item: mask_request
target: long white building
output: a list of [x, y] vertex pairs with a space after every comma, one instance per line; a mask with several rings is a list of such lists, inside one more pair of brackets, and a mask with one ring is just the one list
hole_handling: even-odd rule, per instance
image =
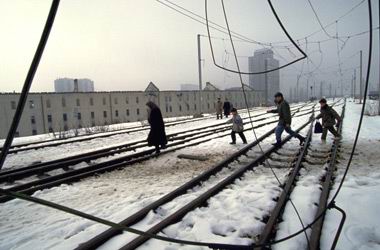
[[[253, 74], [249, 75], [249, 84], [253, 89], [264, 92], [262, 93], [268, 97], [267, 103], [272, 103], [273, 96], [275, 93], [280, 91], [280, 77], [279, 70], [275, 70], [266, 74]], [[274, 58], [273, 51], [270, 49], [261, 49], [255, 51], [253, 56], [248, 58], [249, 62], [249, 72], [263, 72], [272, 69], [279, 68], [279, 61]]]
[[[141, 121], [147, 119], [147, 111], [146, 102], [150, 100], [158, 104], [164, 117], [170, 117], [190, 115], [200, 113], [199, 100], [199, 91], [161, 91], [151, 82], [145, 91], [96, 92], [56, 93], [30, 93], [17, 131], [16, 136], [26, 136], [46, 133], [63, 131], [72, 129], [107, 125], [126, 122]], [[220, 97], [224, 101], [227, 97], [234, 107], [240, 108], [244, 108], [243, 93], [241, 90], [230, 90], [228, 91], [208, 88], [202, 91], [202, 112], [207, 113], [214, 113], [216, 100]], [[0, 121], [0, 138], [5, 138], [7, 134], [16, 109], [20, 93], [0, 93], [0, 114], [2, 118]], [[258, 91], [246, 90], [249, 104], [251, 107], [259, 105], [262, 101], [262, 94]]]

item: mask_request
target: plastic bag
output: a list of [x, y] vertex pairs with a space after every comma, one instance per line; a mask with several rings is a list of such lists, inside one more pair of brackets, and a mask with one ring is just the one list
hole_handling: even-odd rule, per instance
[[319, 124], [321, 123], [317, 121], [315, 124], [314, 131], [315, 134], [319, 134], [323, 132], [323, 128], [321, 124]]

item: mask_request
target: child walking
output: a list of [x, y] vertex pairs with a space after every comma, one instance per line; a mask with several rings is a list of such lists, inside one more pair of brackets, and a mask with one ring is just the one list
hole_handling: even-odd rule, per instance
[[231, 123], [233, 124], [232, 127], [231, 135], [232, 141], [230, 144], [236, 144], [236, 133], [238, 133], [244, 144], [247, 144], [247, 141], [245, 136], [243, 132], [244, 128], [242, 118], [238, 115], [236, 107], [231, 109], [232, 117], [227, 123]]

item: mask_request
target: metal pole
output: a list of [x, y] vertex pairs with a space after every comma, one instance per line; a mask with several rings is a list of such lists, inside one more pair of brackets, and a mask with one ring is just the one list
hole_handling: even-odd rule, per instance
[[356, 93], [356, 69], [354, 69], [354, 81], [353, 86], [354, 84], [353, 91], [354, 95], [353, 93], [354, 98], [353, 96], [354, 100], [355, 103]]
[[[268, 106], [268, 73], [265, 73], [265, 106]], [[268, 69], [268, 62], [266, 58], [265, 60], [265, 71], [269, 70]]]
[[361, 104], [362, 103], [363, 93], [362, 86], [363, 88], [362, 83], [362, 50], [360, 50], [360, 80], [359, 78], [360, 86], [360, 99], [359, 103]]
[[332, 85], [330, 82], [329, 91], [329, 96], [331, 99], [332, 95]]
[[309, 98], [309, 78], [307, 78], [307, 82], [306, 95], [306, 100], [310, 99]]
[[[380, 115], [380, 71], [378, 71], [379, 75], [379, 83], [377, 84], [379, 84], [378, 88], [379, 86], [378, 93], [379, 91], [378, 102], [379, 102], [378, 105], [378, 115]], [[379, 23], [380, 25], [380, 2], [378, 2], [378, 9]], [[379, 47], [379, 54], [380, 54], [380, 28], [379, 31], [379, 41], [378, 39]], [[380, 59], [380, 55], [379, 55], [379, 59]], [[380, 62], [379, 63], [380, 65]]]
[[197, 35], [198, 53], [198, 64], [199, 82], [199, 114], [202, 114], [202, 76], [201, 59], [201, 47], [200, 34]]
[[321, 81], [320, 84], [320, 98], [324, 97], [323, 96], [323, 81]]
[[34, 56], [30, 67], [25, 80], [19, 100], [7, 137], [2, 150], [0, 154], [0, 171], [5, 161], [6, 156], [12, 143], [13, 139], [18, 127], [22, 114], [28, 95], [31, 86], [36, 72], [40, 61], [42, 57], [50, 32], [52, 28], [59, 4], [60, 0], [54, 0], [51, 5], [51, 6], [38, 46]]
[[297, 78], [297, 84], [296, 91], [297, 95], [296, 93], [297, 97], [297, 102], [301, 101], [300, 100], [299, 86], [299, 82], [301, 75], [298, 75]]

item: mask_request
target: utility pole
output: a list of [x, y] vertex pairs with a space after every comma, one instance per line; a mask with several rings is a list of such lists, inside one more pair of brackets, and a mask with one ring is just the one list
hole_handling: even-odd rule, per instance
[[353, 87], [354, 85], [353, 90], [353, 95], [354, 101], [355, 103], [356, 93], [356, 69], [354, 69], [354, 78]]
[[354, 90], [354, 76], [352, 76], [351, 81], [351, 97], [354, 97], [353, 88]]
[[296, 90], [297, 102], [301, 101], [300, 100], [300, 96], [299, 93], [300, 95], [299, 90], [299, 82], [301, 75], [297, 75], [297, 83]]
[[309, 98], [309, 78], [307, 78], [307, 82], [306, 95], [306, 100], [310, 99]]
[[[265, 106], [268, 106], [268, 73], [265, 73]], [[269, 60], [265, 59], [265, 71], [267, 71], [268, 67], [268, 61]]]
[[[380, 115], [380, 72], [378, 72], [379, 74], [379, 81], [378, 85], [379, 83], [378, 89], [379, 87], [378, 92], [379, 92], [378, 101], [379, 102], [378, 105], [378, 115]], [[378, 2], [378, 9], [379, 23], [380, 25], [380, 2]], [[380, 28], [379, 30], [379, 42], [380, 40]], [[380, 53], [380, 41], [379, 43], [379, 55]], [[379, 57], [380, 59], [380, 56]]]
[[362, 104], [362, 97], [363, 93], [362, 90], [363, 92], [362, 87], [363, 87], [362, 84], [362, 50], [360, 50], [360, 99], [359, 103]]
[[329, 96], [331, 99], [332, 95], [332, 85], [330, 82], [329, 91]]
[[198, 53], [198, 64], [199, 82], [199, 114], [202, 114], [202, 76], [201, 59], [201, 47], [200, 34], [197, 35]]
[[320, 96], [318, 97], [322, 98], [323, 96], [323, 81], [321, 81], [320, 84]]

